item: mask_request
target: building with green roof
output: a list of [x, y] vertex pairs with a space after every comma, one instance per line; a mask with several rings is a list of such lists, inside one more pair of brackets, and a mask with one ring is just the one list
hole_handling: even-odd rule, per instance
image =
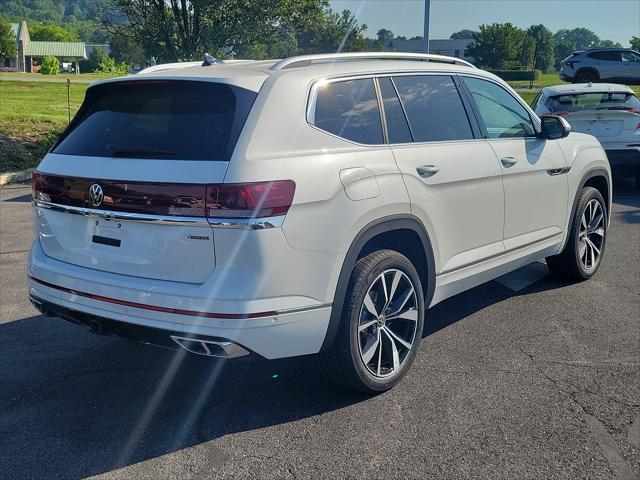
[[79, 61], [87, 58], [86, 46], [84, 42], [31, 41], [28, 30], [27, 23], [24, 21], [20, 23], [12, 23], [11, 26], [16, 38], [17, 54], [16, 59], [6, 59], [3, 67], [24, 72], [31, 72], [38, 71], [43, 56], [54, 56], [62, 63], [66, 62], [75, 64], [75, 72], [79, 73]]

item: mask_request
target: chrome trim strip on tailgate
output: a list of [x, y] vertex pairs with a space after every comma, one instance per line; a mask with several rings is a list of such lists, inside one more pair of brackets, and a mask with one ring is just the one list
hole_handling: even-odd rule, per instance
[[102, 218], [108, 220], [126, 221], [165, 224], [187, 224], [193, 226], [209, 226], [209, 222], [204, 218], [199, 217], [177, 216], [169, 216], [122, 212], [111, 211], [65, 205], [58, 204], [41, 200], [34, 200], [33, 202], [36, 207], [72, 214], [91, 217]]
[[237, 228], [251, 230], [260, 230], [281, 227], [284, 221], [285, 215], [266, 217], [254, 218], [249, 218], [243, 219], [239, 218], [209, 217], [208, 220], [212, 227], [219, 228]]
[[206, 218], [200, 217], [178, 216], [170, 216], [134, 213], [120, 212], [65, 205], [39, 200], [34, 200], [33, 203], [37, 207], [55, 211], [89, 217], [102, 218], [107, 220], [124, 221], [165, 224], [167, 225], [186, 224], [190, 226], [209, 226], [217, 228], [233, 228], [251, 230], [259, 230], [282, 227], [285, 215], [260, 218], [236, 218], [212, 217]]

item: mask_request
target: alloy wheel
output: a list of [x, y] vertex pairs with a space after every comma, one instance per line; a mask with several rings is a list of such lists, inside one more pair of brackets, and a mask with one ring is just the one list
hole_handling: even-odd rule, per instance
[[418, 321], [418, 299], [415, 287], [407, 275], [398, 269], [388, 269], [375, 278], [367, 291], [360, 309], [358, 327], [358, 334], [359, 354], [368, 371], [376, 377], [390, 377], [400, 370], [409, 356], [416, 338]]
[[605, 219], [603, 207], [597, 199], [592, 199], [587, 204], [582, 215], [578, 238], [579, 246], [579, 255], [580, 261], [584, 269], [589, 272], [594, 270], [597, 266], [600, 260], [606, 232], [605, 227]]

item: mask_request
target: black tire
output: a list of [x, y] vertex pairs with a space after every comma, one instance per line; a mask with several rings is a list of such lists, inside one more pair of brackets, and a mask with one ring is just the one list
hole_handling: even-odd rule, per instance
[[[606, 207], [606, 203], [598, 190], [591, 187], [585, 187], [581, 192], [571, 224], [568, 240], [563, 251], [557, 255], [546, 258], [547, 265], [552, 274], [558, 277], [575, 281], [582, 281], [591, 278], [596, 272], [601, 264], [605, 249], [608, 220], [608, 213]], [[590, 234], [589, 238], [596, 238], [591, 242], [600, 249], [597, 259], [589, 265], [589, 258], [590, 252], [596, 253], [583, 239], [585, 235], [581, 237], [582, 219], [588, 206], [594, 201], [598, 202], [602, 216], [601, 227], [602, 231], [601, 242], [596, 245], [599, 234]]]
[[639, 191], [640, 189], [640, 174], [639, 174], [635, 176], [635, 181], [636, 187]]
[[594, 83], [599, 81], [599, 76], [596, 70], [582, 70], [577, 73], [575, 78], [577, 83], [587, 83], [591, 82]]
[[[352, 273], [347, 290], [342, 314], [334, 342], [331, 346], [319, 355], [320, 367], [326, 378], [333, 383], [345, 388], [369, 394], [374, 394], [388, 390], [398, 383], [410, 368], [419, 347], [424, 325], [424, 294], [419, 275], [413, 264], [399, 252], [391, 250], [378, 250], [359, 260]], [[359, 330], [364, 324], [372, 322], [375, 318], [364, 304], [366, 295], [370, 300], [374, 293], [374, 286], [380, 288], [380, 281], [387, 283], [395, 278], [396, 271], [400, 271], [403, 275], [395, 290], [401, 300], [406, 293], [408, 299], [410, 290], [409, 281], [412, 285], [416, 295], [410, 298], [417, 308], [409, 310], [417, 317], [410, 350], [393, 340], [389, 334], [382, 335], [395, 321], [408, 323], [398, 323], [401, 327], [410, 325], [413, 329], [413, 321], [393, 319], [393, 314], [389, 313], [390, 318], [387, 325], [383, 319], [361, 332]], [[402, 358], [396, 370], [394, 359], [400, 359], [400, 355], [392, 355], [392, 360], [385, 356], [389, 364], [387, 376], [378, 376], [370, 371], [371, 365], [365, 363], [362, 345], [363, 339], [370, 339], [377, 335], [378, 348], [382, 349], [370, 362], [378, 362], [377, 373], [383, 374], [380, 367], [384, 345], [388, 351], [393, 351], [392, 343], [396, 346], [396, 354], [401, 350]], [[376, 296], [375, 306], [383, 304], [385, 299]], [[387, 300], [388, 309], [381, 313], [383, 317], [392, 308]], [[390, 293], [392, 289], [384, 289]]]

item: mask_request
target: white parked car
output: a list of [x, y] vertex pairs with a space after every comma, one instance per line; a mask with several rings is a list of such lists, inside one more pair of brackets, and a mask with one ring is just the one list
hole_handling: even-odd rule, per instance
[[606, 155], [594, 137], [573, 133], [561, 117], [539, 118], [504, 81], [461, 60], [433, 55], [360, 53], [295, 57], [279, 61], [166, 67], [92, 85], [78, 114], [33, 175], [36, 238], [29, 259], [29, 296], [39, 311], [84, 325], [99, 333], [112, 333], [152, 343], [177, 345], [195, 353], [228, 359], [251, 354], [270, 359], [316, 354], [328, 376], [344, 386], [367, 392], [385, 391], [398, 382], [412, 364], [421, 340], [427, 307], [546, 256], [551, 271], [579, 281], [593, 276], [603, 259], [611, 200], [611, 177]]
[[588, 84], [561, 85], [543, 88], [534, 101], [533, 106], [536, 113], [541, 116], [550, 114], [564, 117], [571, 125], [573, 131], [593, 135], [599, 140], [606, 152], [614, 175], [634, 177], [640, 190], [640, 100], [632, 89], [626, 85], [608, 84]]

